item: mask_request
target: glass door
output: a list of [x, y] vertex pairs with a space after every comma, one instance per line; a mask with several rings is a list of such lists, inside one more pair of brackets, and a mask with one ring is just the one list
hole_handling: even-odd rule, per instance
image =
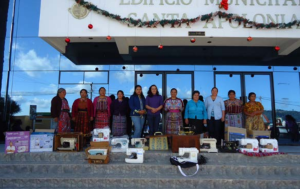
[[[193, 72], [164, 72], [160, 71], [156, 72], [142, 71], [137, 71], [139, 72], [135, 72], [135, 84], [137, 84], [142, 86], [142, 90], [145, 97], [146, 98], [149, 87], [154, 84], [158, 87], [159, 94], [163, 96], [163, 100], [167, 99], [170, 95], [170, 91], [172, 88], [176, 88], [178, 92], [178, 93], [177, 97], [183, 100], [185, 99], [190, 100], [191, 98], [192, 93], [194, 89], [194, 76]], [[163, 110], [161, 115], [162, 115], [161, 119], [160, 126], [161, 131], [165, 132], [164, 121], [164, 119], [165, 115]]]
[[228, 99], [228, 91], [233, 89], [236, 93], [236, 98], [241, 99], [244, 103], [248, 102], [248, 93], [252, 92], [256, 93], [256, 97], [257, 97], [256, 101], [261, 102], [264, 107], [263, 119], [265, 124], [266, 128], [270, 128], [275, 119], [275, 109], [273, 89], [272, 88], [273, 84], [272, 73], [242, 72], [235, 73], [225, 72], [227, 73], [221, 72], [216, 72], [215, 75], [215, 85], [219, 90], [218, 95], [222, 97], [224, 100]]

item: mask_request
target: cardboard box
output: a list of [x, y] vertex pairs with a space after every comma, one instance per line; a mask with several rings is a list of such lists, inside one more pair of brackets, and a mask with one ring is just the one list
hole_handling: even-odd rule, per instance
[[224, 137], [225, 141], [237, 141], [237, 139], [239, 139], [246, 138], [247, 134], [246, 133], [246, 129], [242, 128], [232, 127], [227, 126], [229, 127], [225, 127], [225, 134], [224, 132], [225, 136]]
[[[109, 159], [111, 148], [109, 145], [109, 142], [90, 142], [91, 147], [87, 148], [85, 151], [87, 157], [88, 163], [93, 164], [105, 164], [109, 163]], [[107, 155], [90, 155], [88, 151], [91, 149], [107, 149]]]
[[[83, 149], [83, 136], [82, 132], [71, 132], [69, 133], [59, 133], [55, 135], [54, 140], [54, 151], [63, 152], [71, 152], [82, 151]], [[67, 150], [59, 150], [56, 148], [62, 147], [60, 139], [61, 137], [66, 138], [77, 138], [77, 142], [76, 149], [75, 151]]]
[[252, 130], [247, 132], [247, 137], [250, 138], [258, 138], [256, 137], [263, 138], [270, 138], [271, 131], [264, 131]]

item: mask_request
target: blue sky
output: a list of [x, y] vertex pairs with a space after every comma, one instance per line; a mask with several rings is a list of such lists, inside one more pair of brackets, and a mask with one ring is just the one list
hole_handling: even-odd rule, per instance
[[[12, 57], [12, 68], [10, 88], [9, 93], [21, 106], [22, 111], [18, 115], [29, 115], [29, 105], [33, 104], [37, 106], [39, 112], [50, 112], [50, 102], [59, 87], [63, 87], [67, 89], [67, 98], [71, 106], [75, 99], [79, 97], [79, 91], [84, 88], [91, 92], [90, 82], [93, 82], [93, 97], [97, 96], [99, 87], [105, 87], [110, 94], [115, 94], [119, 90], [123, 90], [126, 96], [133, 94], [135, 71], [174, 71], [178, 68], [182, 71], [194, 71], [194, 77], [195, 89], [200, 91], [201, 95], [205, 97], [209, 95], [211, 89], [214, 85], [214, 75], [212, 68], [217, 67], [217, 71], [274, 71], [274, 81], [276, 108], [291, 110], [300, 110], [299, 71], [282, 72], [286, 69], [293, 70], [289, 67], [287, 68], [275, 67], [270, 70], [265, 67], [253, 66], [205, 66], [183, 65], [179, 66], [167, 65], [154, 66], [148, 65], [126, 65], [126, 71], [122, 70], [122, 65], [91, 65], [77, 66], [70, 61], [48, 44], [38, 37], [39, 18], [40, 6], [40, 0], [17, 0], [16, 19]], [[246, 76], [246, 92], [256, 92], [266, 109], [271, 109], [270, 91], [268, 88], [270, 84], [265, 76]], [[167, 94], [172, 87], [178, 88], [178, 96], [182, 98], [191, 98], [191, 84], [190, 75], [167, 75]], [[219, 89], [219, 95], [226, 100], [228, 90], [233, 89], [237, 92], [237, 98], [241, 94], [241, 90], [238, 75], [231, 77], [228, 75], [217, 75], [216, 85]], [[162, 75], [157, 76], [154, 74], [150, 75], [144, 74], [144, 77], [138, 77], [138, 84], [142, 84], [144, 94], [146, 94], [149, 86], [153, 84], [157, 85], [160, 91], [164, 90], [162, 87]], [[2, 94], [3, 95], [6, 83], [6, 73], [8, 66], [8, 57], [11, 11], [10, 6], [9, 18], [6, 37], [5, 54]], [[59, 70], [64, 71], [76, 71], [85, 70], [86, 72], [62, 72], [61, 82], [59, 79]], [[106, 72], [94, 72], [96, 66], [101, 70], [109, 70], [109, 79]], [[85, 73], [85, 80], [82, 79]], [[76, 84], [66, 84], [71, 82]]]

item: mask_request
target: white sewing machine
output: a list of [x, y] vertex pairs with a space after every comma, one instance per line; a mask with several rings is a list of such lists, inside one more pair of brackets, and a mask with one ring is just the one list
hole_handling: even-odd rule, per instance
[[181, 162], [187, 161], [191, 162], [198, 163], [198, 154], [199, 152], [197, 148], [179, 148], [179, 156], [177, 156], [178, 161]]
[[250, 139], [246, 138], [248, 139], [239, 139], [239, 146], [240, 150], [242, 153], [247, 152], [253, 152], [258, 153], [259, 151], [258, 140], [256, 139]]
[[91, 155], [107, 155], [107, 149], [92, 149], [88, 150], [88, 153]]
[[213, 138], [204, 138], [200, 139], [200, 144], [201, 152], [206, 152], [210, 153], [213, 152], [218, 153], [218, 150], [216, 146], [217, 140]]
[[126, 138], [115, 138], [111, 139], [111, 144], [110, 142], [112, 149], [111, 151], [114, 152], [126, 152], [127, 148], [128, 150], [129, 140]]
[[61, 150], [68, 150], [72, 151], [76, 149], [75, 148], [77, 142], [77, 138], [65, 138], [61, 137], [60, 139], [61, 145], [63, 147], [59, 147], [56, 149]]
[[260, 139], [260, 146], [259, 150], [262, 152], [278, 152], [278, 141], [275, 139]]
[[145, 138], [132, 138], [131, 140], [131, 144], [137, 148], [143, 148], [144, 147], [146, 142], [147, 142], [147, 139]]
[[104, 128], [106, 129], [94, 129], [92, 135], [93, 133], [93, 136], [92, 141], [95, 142], [109, 141], [110, 131], [110, 129], [108, 128]]
[[145, 152], [143, 148], [127, 148], [126, 155], [130, 157], [129, 158], [125, 158], [125, 162], [128, 163], [143, 163], [144, 159], [144, 152]]

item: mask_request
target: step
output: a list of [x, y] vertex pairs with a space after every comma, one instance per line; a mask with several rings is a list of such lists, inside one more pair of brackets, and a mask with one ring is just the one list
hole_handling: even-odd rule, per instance
[[[242, 154], [236, 153], [200, 153], [204, 156], [208, 158], [209, 163], [222, 164], [241, 164], [245, 165], [260, 164], [287, 164], [300, 165], [300, 155], [293, 154], [277, 155], [270, 156], [266, 157], [252, 157], [246, 156]], [[8, 154], [0, 153], [0, 164], [11, 162], [40, 162], [44, 163], [49, 162], [63, 162], [61, 163], [70, 162], [78, 162], [76, 163], [84, 162], [86, 157], [84, 152], [70, 152], [66, 153], [62, 152], [52, 152], [50, 153], [28, 153], [12, 154]], [[146, 151], [145, 156], [145, 161], [146, 163], [150, 162], [154, 163], [165, 162], [169, 162], [170, 157], [179, 154], [175, 154], [169, 151]], [[110, 162], [124, 162], [126, 155], [125, 153], [111, 153]]]
[[299, 189], [300, 184], [300, 180], [283, 180], [271, 179], [265, 180], [249, 178], [247, 179], [241, 179], [219, 178], [210, 177], [198, 179], [193, 178], [182, 178], [184, 177], [176, 178], [129, 178], [122, 176], [116, 176], [109, 178], [102, 178], [99, 174], [99, 178], [55, 178], [51, 179], [47, 178], [43, 179], [28, 178], [10, 179], [0, 179], [0, 186], [5, 189], [14, 188], [26, 188], [30, 189], [35, 188], [53, 188], [57, 189], [62, 188], [107, 188], [111, 189], [128, 188], [135, 188], [152, 189], [159, 188], [164, 189], [168, 188], [179, 189], [201, 188], [206, 189], [256, 189], [270, 189], [268, 188], [277, 189]]
[[[113, 175], [129, 174], [134, 175], [161, 177], [168, 173], [168, 175], [178, 175], [180, 174], [176, 166], [171, 165], [170, 163], [166, 164], [136, 164], [116, 163], [112, 163], [103, 165], [87, 164], [86, 163], [76, 164], [25, 164], [0, 164], [0, 178], [11, 178], [16, 176], [31, 175], [39, 177], [52, 177], [58, 175], [71, 176], [75, 173], [78, 177], [98, 175], [112, 176]], [[229, 176], [245, 177], [246, 178], [253, 175], [260, 176], [277, 176], [278, 179], [285, 178], [292, 178], [296, 176], [299, 177], [300, 173], [300, 166], [288, 165], [254, 165], [210, 165], [208, 164], [200, 166], [201, 170], [197, 176], [200, 177], [204, 175]], [[196, 169], [194, 168], [184, 169], [191, 173]]]

